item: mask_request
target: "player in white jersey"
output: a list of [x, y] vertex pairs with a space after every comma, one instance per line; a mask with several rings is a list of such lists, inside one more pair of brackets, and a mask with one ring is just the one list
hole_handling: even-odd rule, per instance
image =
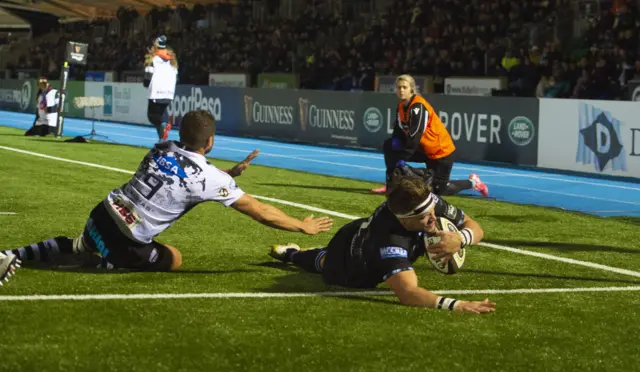
[[170, 120], [165, 127], [163, 127], [162, 118], [165, 110], [174, 98], [178, 72], [178, 61], [174, 52], [166, 44], [167, 40], [166, 36], [161, 36], [157, 38], [145, 57], [145, 69], [144, 86], [148, 88], [148, 119], [156, 128], [160, 140], [166, 140], [169, 131], [172, 125]]
[[[180, 127], [180, 141], [167, 141], [158, 143], [145, 156], [134, 176], [124, 185], [114, 190], [92, 210], [82, 235], [78, 238], [58, 237], [42, 242], [3, 252], [10, 261], [16, 255], [21, 261], [32, 260], [48, 261], [62, 254], [73, 254], [98, 255], [102, 258], [101, 266], [147, 271], [165, 271], [174, 270], [180, 266], [182, 261], [181, 253], [174, 247], [152, 240], [198, 204], [208, 201], [215, 201], [249, 216], [261, 223], [270, 227], [313, 235], [330, 230], [333, 221], [328, 217], [314, 218], [310, 217], [300, 220], [291, 217], [275, 207], [259, 202], [239, 188], [233, 178], [242, 174], [257, 153], [253, 152], [242, 162], [230, 169], [220, 170], [208, 162], [204, 155], [213, 149], [215, 125], [213, 116], [208, 111], [198, 110], [185, 114]], [[0, 257], [0, 264], [6, 259]]]
[[58, 90], [49, 84], [47, 77], [41, 77], [38, 81], [38, 88], [39, 88], [36, 99], [36, 103], [37, 107], [36, 112], [36, 118], [34, 121], [33, 125], [25, 134], [25, 136], [33, 136], [35, 135], [44, 136], [54, 132], [57, 125], [59, 98]]

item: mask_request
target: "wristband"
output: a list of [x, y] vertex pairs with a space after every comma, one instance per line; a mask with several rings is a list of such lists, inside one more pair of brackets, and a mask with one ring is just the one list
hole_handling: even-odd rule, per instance
[[455, 310], [458, 300], [450, 298], [446, 298], [439, 296], [436, 301], [436, 309], [447, 309], [452, 311]]
[[460, 237], [462, 242], [461, 244], [461, 248], [463, 248], [469, 245], [473, 242], [474, 234], [472, 230], [468, 228], [459, 231], [458, 233]]

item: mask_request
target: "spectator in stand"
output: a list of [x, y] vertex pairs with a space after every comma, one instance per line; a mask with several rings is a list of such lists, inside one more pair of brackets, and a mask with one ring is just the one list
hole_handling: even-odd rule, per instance
[[[209, 72], [242, 72], [250, 74], [253, 82], [261, 72], [294, 72], [300, 75], [301, 87], [309, 89], [373, 90], [374, 74], [395, 74], [433, 75], [438, 82], [437, 89], [442, 89], [442, 79], [451, 76], [509, 76], [511, 89], [518, 95], [537, 95], [540, 76], [547, 76], [540, 86], [546, 86], [549, 80], [555, 80], [554, 87], [545, 88], [550, 95], [574, 96], [579, 79], [581, 94], [597, 94], [589, 98], [611, 99], [619, 97], [628, 81], [635, 75], [632, 65], [639, 59], [638, 40], [639, 20], [634, 2], [618, 0], [593, 21], [583, 40], [591, 49], [580, 55], [553, 40], [546, 40], [544, 31], [567, 1], [503, 0], [488, 1], [474, 0], [417, 0], [393, 0], [385, 12], [366, 18], [355, 12], [337, 13], [329, 1], [321, 0], [307, 5], [300, 13], [288, 20], [280, 16], [276, 4], [269, 5], [264, 18], [254, 18], [250, 2], [209, 6], [196, 5], [190, 10], [184, 7], [155, 9], [148, 14], [138, 14], [134, 8], [123, 8], [118, 11], [121, 35], [110, 34], [107, 26], [103, 35], [97, 35], [97, 24], [108, 26], [108, 21], [100, 20], [92, 24], [65, 25], [57, 38], [34, 43], [15, 67], [39, 69], [58, 77], [66, 41], [70, 39], [100, 44], [100, 48], [92, 48], [88, 69], [121, 71], [141, 69], [137, 61], [144, 59], [140, 49], [149, 42], [145, 33], [135, 33], [137, 19], [147, 19], [153, 35], [166, 34], [181, 57], [180, 81], [186, 84], [207, 84]], [[221, 21], [206, 28], [207, 11], [212, 11]], [[583, 69], [588, 69], [589, 83], [582, 79]], [[170, 25], [181, 25], [182, 29], [166, 29]], [[571, 64], [582, 57], [586, 58], [576, 66]]]

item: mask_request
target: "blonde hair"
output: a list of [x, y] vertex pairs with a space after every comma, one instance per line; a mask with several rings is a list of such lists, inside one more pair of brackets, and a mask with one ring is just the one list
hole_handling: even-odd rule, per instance
[[[153, 59], [157, 54], [157, 52], [162, 49], [160, 49], [156, 46], [154, 45], [148, 49], [147, 53], [145, 56], [144, 65], [147, 66], [151, 66], [152, 64]], [[176, 55], [171, 48], [166, 48], [167, 52], [167, 53], [171, 58], [170, 62], [173, 67], [178, 68], [178, 61]]]
[[404, 74], [397, 77], [395, 83], [396, 88], [397, 86], [400, 81], [404, 81], [408, 83], [410, 87], [412, 95], [417, 93], [415, 80], [411, 75], [407, 74]]

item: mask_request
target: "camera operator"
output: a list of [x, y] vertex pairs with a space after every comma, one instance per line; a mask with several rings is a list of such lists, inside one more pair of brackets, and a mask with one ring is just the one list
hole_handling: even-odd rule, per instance
[[36, 96], [36, 117], [32, 126], [25, 134], [25, 136], [45, 136], [51, 133], [55, 133], [57, 122], [59, 99], [59, 91], [49, 84], [47, 77], [40, 77], [38, 81], [38, 87], [39, 89]]

